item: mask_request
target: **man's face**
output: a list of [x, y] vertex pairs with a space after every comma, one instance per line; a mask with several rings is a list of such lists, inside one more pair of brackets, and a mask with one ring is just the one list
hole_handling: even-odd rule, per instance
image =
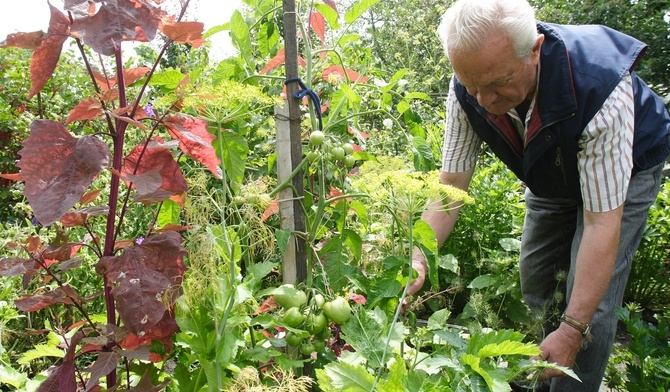
[[480, 51], [457, 51], [451, 54], [450, 60], [458, 81], [466, 87], [468, 93], [475, 97], [480, 105], [493, 115], [503, 115], [526, 100], [530, 100], [535, 92], [537, 67], [543, 35], [538, 37], [536, 44], [530, 57], [526, 59], [520, 59], [516, 57], [511, 40], [499, 34], [487, 42]]

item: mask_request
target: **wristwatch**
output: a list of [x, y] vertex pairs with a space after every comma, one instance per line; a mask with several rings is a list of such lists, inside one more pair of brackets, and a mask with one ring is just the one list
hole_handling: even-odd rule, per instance
[[576, 329], [581, 332], [584, 338], [588, 338], [591, 332], [592, 326], [590, 323], [586, 324], [578, 321], [563, 313], [560, 319], [560, 321]]

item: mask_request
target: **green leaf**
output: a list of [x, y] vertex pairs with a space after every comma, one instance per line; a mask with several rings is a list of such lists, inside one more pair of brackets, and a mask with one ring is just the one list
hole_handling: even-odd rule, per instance
[[382, 381], [378, 384], [377, 389], [380, 392], [405, 392], [405, 389], [403, 387], [403, 381], [405, 380], [408, 373], [404, 359], [396, 357], [396, 359], [390, 367], [388, 376], [386, 380]]
[[372, 310], [364, 312], [363, 311], [355, 312], [347, 323], [342, 326], [341, 330], [343, 339], [353, 347], [355, 351], [367, 359], [368, 365], [373, 368], [377, 368], [387, 365], [382, 362], [382, 358], [388, 337], [390, 331], [391, 336], [390, 347], [386, 352], [393, 352], [394, 346], [399, 348], [404, 338], [404, 326], [400, 323], [393, 324], [393, 330], [391, 330], [391, 324], [383, 310], [377, 307]]
[[179, 225], [180, 221], [180, 205], [170, 199], [167, 199], [162, 202], [160, 210], [158, 216], [157, 221], [158, 227], [162, 228], [170, 224], [175, 225]]
[[345, 14], [344, 19], [347, 24], [351, 24], [370, 8], [376, 4], [380, 0], [361, 0], [353, 5]]
[[0, 384], [5, 384], [13, 386], [17, 390], [24, 385], [27, 379], [27, 373], [21, 373], [14, 369], [8, 366], [0, 366]]
[[349, 208], [355, 212], [356, 212], [358, 220], [362, 225], [367, 226], [369, 221], [368, 220], [368, 215], [366, 207], [362, 202], [355, 200], [350, 202]]
[[438, 257], [438, 261], [439, 267], [447, 270], [456, 274], [459, 272], [459, 267], [457, 258], [452, 254], [443, 255]]
[[416, 136], [412, 138], [412, 144], [415, 150], [414, 155], [414, 167], [415, 169], [423, 172], [427, 172], [435, 169], [435, 165], [433, 159], [432, 148], [424, 138]]
[[239, 186], [244, 180], [245, 165], [249, 150], [247, 139], [244, 137], [228, 131], [218, 132], [217, 139], [212, 143], [217, 151], [217, 155], [221, 161], [233, 188], [237, 190]]
[[389, 81], [389, 83], [381, 88], [381, 91], [386, 94], [392, 90], [404, 76], [408, 71], [407, 67], [399, 70], [393, 75]]
[[494, 357], [506, 355], [527, 355], [525, 356], [539, 355], [541, 351], [537, 345], [530, 343], [526, 343], [515, 341], [506, 341], [501, 343], [487, 344], [478, 351], [477, 356], [480, 358]]
[[289, 240], [291, 236], [291, 231], [289, 230], [277, 230], [275, 233], [276, 238], [279, 249], [281, 254], [284, 255], [288, 247]]
[[182, 72], [173, 68], [169, 68], [161, 72], [156, 73], [152, 76], [148, 84], [150, 86], [156, 87], [164, 93], [174, 92], [185, 76]]
[[276, 47], [279, 41], [279, 34], [277, 26], [273, 22], [269, 22], [262, 25], [258, 32], [257, 39], [258, 43], [259, 57], [265, 58], [269, 56], [274, 48]]
[[490, 274], [484, 274], [486, 275], [481, 275], [477, 277], [473, 280], [471, 282], [467, 287], [473, 289], [481, 289], [499, 284], [499, 278]]
[[405, 99], [409, 100], [413, 99], [430, 100], [431, 100], [430, 96], [428, 94], [420, 92], [412, 92], [405, 95]]
[[51, 345], [37, 344], [39, 345], [35, 345], [33, 349], [27, 351], [18, 359], [17, 363], [21, 365], [27, 364], [31, 361], [35, 359], [47, 357], [51, 357], [64, 358], [65, 354], [63, 350]]
[[444, 308], [433, 313], [429, 318], [427, 324], [427, 328], [430, 330], [443, 330], [446, 326], [448, 319], [452, 313], [448, 308]]
[[361, 366], [357, 366], [344, 362], [335, 362], [327, 365], [322, 369], [317, 369], [316, 373], [319, 386], [325, 392], [369, 392], [374, 384], [375, 377]]
[[422, 220], [418, 220], [414, 223], [413, 230], [413, 235], [418, 243], [422, 245], [427, 249], [434, 254], [438, 254], [438, 244], [435, 233], [431, 227], [428, 223]]
[[314, 6], [316, 10], [318, 10], [324, 18], [331, 28], [331, 29], [336, 30], [340, 28], [339, 20], [339, 16], [337, 12], [332, 8], [324, 3], [316, 3]]
[[248, 63], [252, 63], [253, 59], [253, 50], [249, 28], [240, 12], [236, 10], [233, 14], [230, 20], [230, 28], [232, 41], [235, 47], [239, 50], [241, 55]]
[[507, 251], [509, 252], [514, 251], [520, 251], [521, 245], [521, 241], [518, 240], [513, 238], [503, 238], [499, 240], [500, 245]]
[[342, 235], [345, 239], [345, 243], [348, 245], [349, 249], [353, 254], [355, 260], [360, 260], [362, 255], [362, 247], [363, 243], [362, 239], [359, 234], [355, 231], [350, 229], [345, 229], [342, 231]]

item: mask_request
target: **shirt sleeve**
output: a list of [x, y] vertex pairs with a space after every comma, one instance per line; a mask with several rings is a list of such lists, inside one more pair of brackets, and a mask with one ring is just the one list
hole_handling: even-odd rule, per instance
[[624, 203], [633, 167], [632, 153], [633, 149], [634, 121], [634, 98], [631, 74], [628, 73], [609, 96], [599, 111], [587, 125], [582, 134], [579, 142], [578, 165], [580, 175], [581, 191], [585, 210], [594, 212], [607, 212], [615, 209]]
[[455, 94], [453, 78], [450, 84], [449, 92], [446, 104], [446, 117], [443, 150], [442, 171], [453, 173], [458, 173], [466, 171], [474, 167], [481, 152], [481, 147], [482, 141], [474, 131], [470, 123]]

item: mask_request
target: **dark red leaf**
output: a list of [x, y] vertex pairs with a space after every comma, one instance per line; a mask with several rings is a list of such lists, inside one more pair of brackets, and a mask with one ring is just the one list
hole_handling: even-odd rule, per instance
[[0, 174], [0, 178], [2, 178], [14, 181], [24, 181], [23, 177], [18, 173], [14, 173], [10, 174]]
[[90, 217], [94, 216], [98, 216], [107, 215], [109, 211], [109, 206], [93, 206], [91, 207], [86, 207], [67, 213], [62, 216], [60, 220], [64, 227], [84, 226], [86, 222]]
[[4, 258], [0, 260], [0, 276], [16, 276], [21, 275], [27, 272], [30, 267], [34, 262], [30, 259], [18, 258]]
[[40, 46], [41, 43], [45, 36], [45, 32], [41, 31], [27, 32], [19, 32], [7, 35], [6, 40], [0, 43], [0, 47], [15, 47], [25, 49], [29, 49], [33, 50]]
[[84, 43], [100, 54], [109, 56], [114, 54], [115, 45], [123, 41], [149, 41], [154, 39], [162, 15], [160, 9], [154, 6], [147, 1], [109, 0], [95, 3], [100, 8], [92, 15], [87, 3], [85, 13], [83, 10], [84, 2], [79, 0], [65, 2], [65, 10], [73, 10], [74, 21], [71, 29], [80, 36]]
[[310, 25], [312, 29], [317, 35], [320, 38], [321, 42], [325, 42], [325, 19], [321, 13], [317, 12], [312, 12], [310, 16]]
[[78, 252], [81, 247], [81, 244], [72, 243], [68, 243], [53, 249], [49, 247], [41, 254], [45, 259], [61, 261], [65, 261], [70, 259]]
[[77, 268], [82, 265], [84, 259], [80, 258], [74, 258], [59, 264], [57, 269], [60, 271], [66, 271], [68, 270]]
[[[133, 183], [132, 187], [137, 190], [139, 198], [156, 194], [159, 199], [155, 201], [165, 200], [174, 194], [184, 193], [187, 189], [187, 184], [179, 166], [173, 157], [170, 151], [160, 146], [149, 145], [142, 154], [144, 144], [139, 144], [124, 160], [124, 165], [121, 171], [121, 178], [128, 184]], [[162, 194], [157, 194], [158, 191], [163, 191]]]
[[25, 194], [38, 220], [46, 227], [56, 221], [79, 201], [96, 176], [109, 165], [110, 155], [107, 145], [94, 136], [88, 135], [78, 138], [72, 137], [63, 125], [51, 120], [37, 120], [32, 123], [30, 136], [25, 140], [23, 149], [18, 153], [21, 157], [17, 165], [21, 169], [20, 173], [25, 179]]
[[86, 192], [79, 201], [79, 204], [84, 205], [92, 202], [98, 197], [101, 192], [101, 190], [94, 190], [92, 191]]
[[[259, 73], [261, 74], [265, 74], [278, 67], [284, 64], [285, 60], [285, 49], [281, 48], [277, 53], [266, 65]], [[299, 65], [304, 67], [306, 64], [305, 60], [299, 56], [298, 61]]]
[[324, 70], [322, 76], [324, 81], [328, 81], [331, 74], [337, 75], [339, 77], [345, 79], [345, 78], [352, 82], [359, 82], [364, 83], [368, 81], [368, 78], [359, 74], [351, 69], [346, 69], [340, 66], [335, 65], [331, 65]]
[[39, 92], [50, 78], [57, 65], [62, 49], [63, 44], [69, 36], [70, 28], [70, 22], [66, 15], [49, 3], [50, 11], [50, 22], [46, 37], [35, 50], [32, 57], [30, 66], [31, 84], [31, 88], [28, 94], [29, 99]]
[[90, 390], [93, 386], [97, 384], [100, 378], [104, 377], [112, 372], [116, 370], [116, 367], [121, 357], [117, 353], [113, 352], [101, 352], [93, 365], [90, 369], [90, 376], [89, 380], [86, 385], [86, 391]]
[[67, 119], [66, 124], [72, 123], [74, 121], [78, 121], [91, 120], [97, 118], [103, 114], [103, 110], [100, 101], [92, 97], [90, 97], [82, 101], [71, 110]]
[[177, 232], [165, 232], [153, 237], [146, 238], [140, 245], [125, 247], [121, 255], [112, 257], [103, 257], [95, 268], [98, 273], [106, 276], [110, 284], [116, 284], [113, 291], [121, 319], [126, 327], [133, 333], [141, 337], [161, 320], [168, 309], [181, 293], [180, 289], [182, 278], [186, 268], [183, 262], [185, 251], [181, 246], [182, 238]]
[[56, 299], [50, 296], [40, 295], [36, 295], [32, 296], [25, 296], [20, 299], [16, 299], [14, 302], [16, 307], [20, 310], [26, 312], [37, 311], [52, 305], [58, 302]]
[[202, 36], [204, 28], [204, 23], [198, 22], [178, 22], [174, 23], [166, 23], [163, 25], [161, 30], [168, 38], [177, 43], [187, 43], [195, 48], [199, 48], [204, 42]]
[[[140, 337], [136, 335], [131, 335], [127, 337], [120, 342], [120, 346], [129, 351], [122, 351], [120, 354], [129, 358], [137, 357], [137, 353], [147, 353], [140, 348], [150, 346], [155, 340], [160, 342], [165, 346], [167, 353], [173, 348], [172, 337], [175, 333], [179, 332], [179, 328], [175, 320], [174, 315], [170, 312], [166, 312], [162, 320]], [[148, 359], [153, 362], [159, 362], [166, 359], [155, 353], [150, 352]], [[141, 358], [146, 360], [148, 358]]]
[[184, 115], [174, 115], [169, 117], [165, 124], [171, 136], [179, 142], [180, 149], [190, 157], [206, 166], [217, 178], [222, 179], [222, 170], [219, 165], [221, 161], [216, 155], [216, 152], [212, 144], [216, 137], [207, 130], [207, 121]]
[[324, 0], [324, 3], [332, 8], [336, 11], [337, 11], [337, 9], [336, 2], [333, 0]]

